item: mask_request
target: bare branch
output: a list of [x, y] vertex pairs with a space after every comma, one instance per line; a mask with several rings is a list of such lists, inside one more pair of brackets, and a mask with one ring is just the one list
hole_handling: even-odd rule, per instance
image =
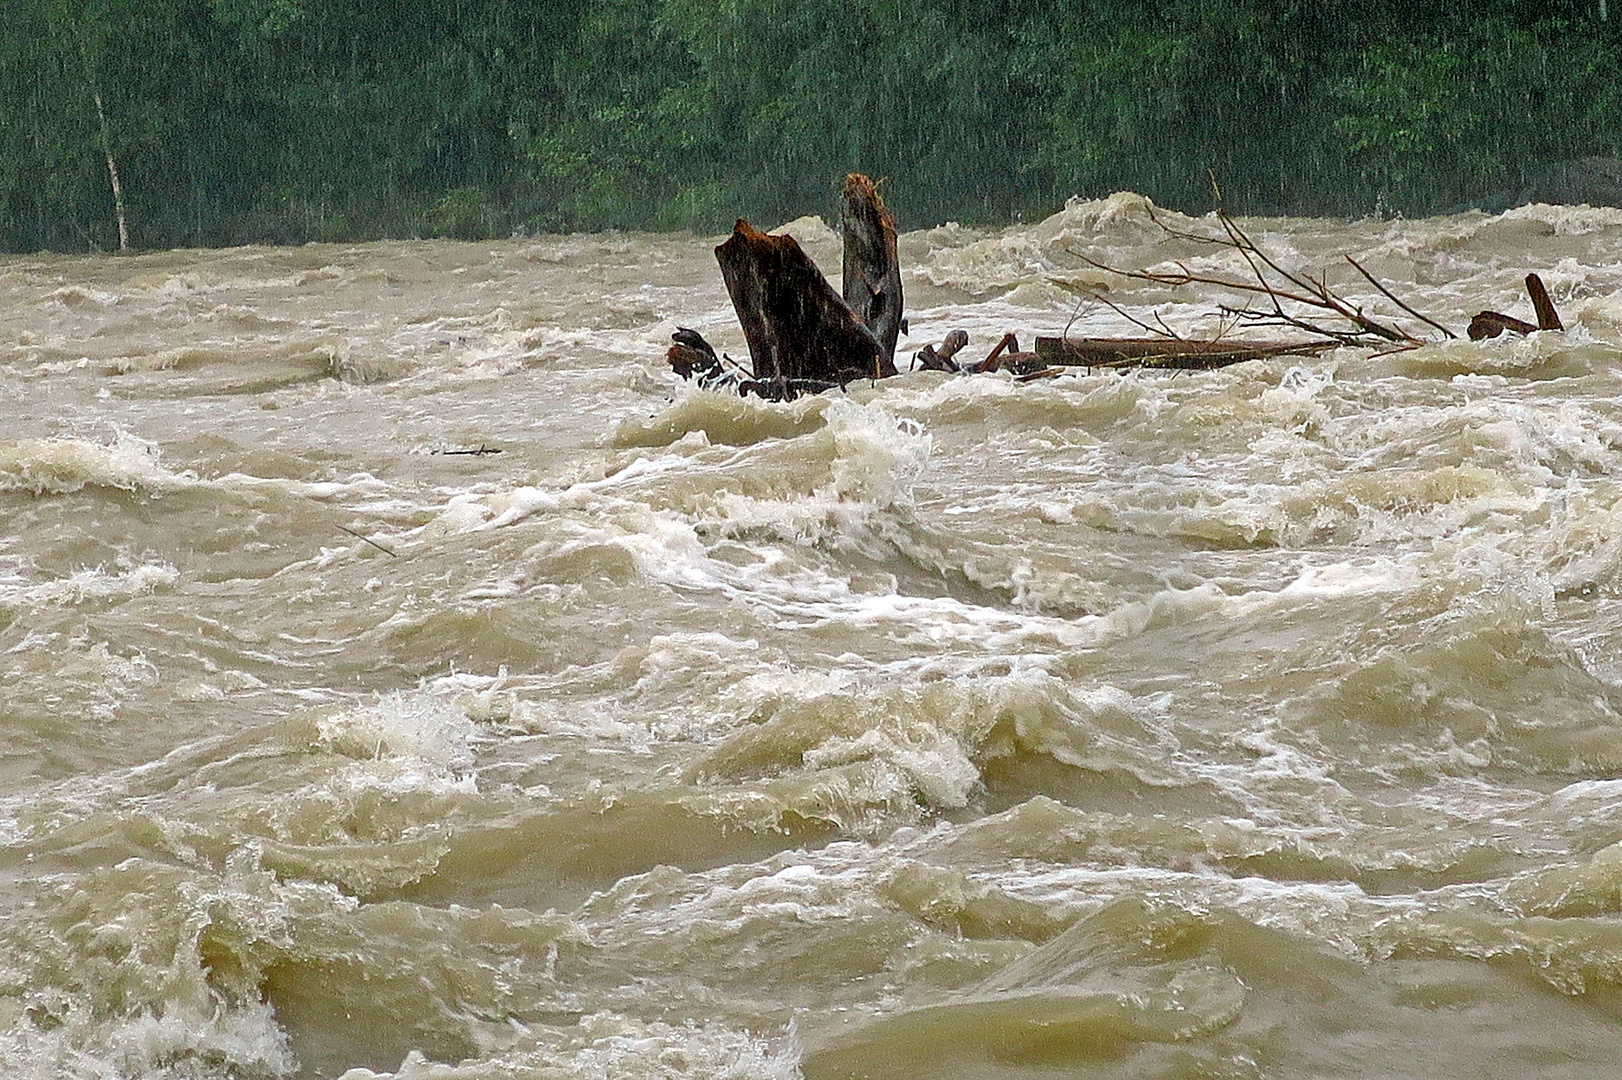
[[1415, 310], [1392, 293], [1359, 263], [1349, 255], [1344, 255], [1345, 260], [1363, 276], [1366, 280], [1403, 311], [1438, 330], [1448, 338], [1453, 339], [1457, 336], [1443, 325]]
[[[1238, 253], [1250, 271], [1250, 280], [1211, 273], [1196, 273], [1183, 262], [1174, 262], [1175, 270], [1126, 270], [1110, 266], [1071, 248], [1071, 253], [1094, 267], [1129, 279], [1171, 287], [1205, 285], [1266, 298], [1271, 311], [1222, 309], [1234, 315], [1237, 321], [1254, 326], [1290, 327], [1342, 345], [1420, 344], [1422, 340], [1397, 325], [1369, 315], [1362, 307], [1351, 303], [1328, 286], [1326, 272], [1317, 276], [1289, 269], [1259, 246], [1238, 222], [1221, 210], [1216, 214], [1223, 236], [1206, 236], [1177, 228], [1162, 220], [1151, 209], [1150, 218], [1169, 237]], [[1347, 255], [1347, 261], [1386, 298], [1407, 315], [1452, 337], [1446, 328], [1401, 301]], [[1139, 326], [1157, 333], [1167, 332], [1162, 321], [1159, 329], [1130, 316], [1111, 302], [1110, 306]], [[1307, 316], [1312, 310], [1348, 325], [1342, 329]]]
[[[1158, 337], [1165, 337], [1171, 340], [1183, 340], [1173, 332], [1162, 323], [1160, 328], [1145, 322], [1134, 316], [1122, 307], [1099, 294], [1091, 294], [1092, 298], [1104, 304], [1136, 326]], [[1063, 336], [1067, 338], [1069, 326], [1067, 323], [1066, 332]]]

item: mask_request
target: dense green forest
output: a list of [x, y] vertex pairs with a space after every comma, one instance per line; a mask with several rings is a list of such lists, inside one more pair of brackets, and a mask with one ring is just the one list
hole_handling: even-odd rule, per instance
[[1216, 180], [1227, 208], [1240, 212], [1423, 213], [1483, 199], [1509, 200], [1552, 161], [1622, 154], [1622, 30], [1601, 1], [1434, 0], [550, 0], [0, 0], [0, 250], [116, 250], [119, 241], [108, 159], [117, 164], [134, 247], [439, 235], [474, 238], [523, 230], [722, 229], [740, 214], [768, 222], [830, 209], [838, 179], [850, 169], [888, 177], [887, 197], [909, 228], [949, 220], [994, 222], [1047, 214], [1069, 197], [1129, 188], [1188, 211], [1211, 208]]

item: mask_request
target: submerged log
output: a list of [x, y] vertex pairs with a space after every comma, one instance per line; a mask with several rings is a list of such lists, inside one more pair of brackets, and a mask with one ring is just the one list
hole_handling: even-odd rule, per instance
[[1168, 338], [1101, 338], [1071, 339], [1037, 337], [1034, 354], [1049, 366], [1140, 367], [1200, 370], [1216, 368], [1249, 360], [1285, 356], [1313, 356], [1337, 347], [1342, 343], [1332, 340], [1277, 342], [1233, 340], [1187, 340]]
[[876, 184], [868, 176], [853, 173], [846, 176], [842, 189], [843, 203], [841, 226], [843, 237], [843, 299], [848, 308], [877, 338], [887, 363], [893, 364], [895, 350], [902, 323], [904, 306], [894, 218], [879, 195]]
[[1539, 330], [1563, 330], [1563, 324], [1541, 279], [1536, 273], [1529, 273], [1524, 281], [1539, 322], [1534, 324], [1495, 311], [1483, 311], [1474, 316], [1466, 331], [1471, 340], [1480, 340], [1495, 337], [1507, 331], [1524, 335]]
[[1536, 325], [1501, 313], [1490, 311], [1482, 311], [1473, 317], [1467, 329], [1468, 337], [1472, 340], [1481, 340], [1498, 336], [1506, 331], [1519, 334], [1528, 334], [1540, 329]]
[[840, 385], [860, 379], [875, 379], [896, 375], [893, 361], [872, 331], [857, 318], [794, 238], [763, 233], [743, 219], [738, 219], [732, 237], [715, 249], [722, 275], [750, 349], [754, 377], [752, 391], [770, 397], [789, 397], [814, 385]]

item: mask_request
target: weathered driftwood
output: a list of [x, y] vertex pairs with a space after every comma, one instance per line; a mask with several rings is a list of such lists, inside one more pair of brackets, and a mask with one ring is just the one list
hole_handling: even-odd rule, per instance
[[1544, 330], [1563, 330], [1563, 324], [1541, 279], [1536, 273], [1529, 273], [1524, 281], [1538, 318], [1538, 328]]
[[803, 391], [894, 375], [897, 370], [876, 336], [858, 319], [792, 237], [766, 234], [739, 218], [731, 238], [714, 250], [750, 350], [754, 378], [746, 391], [773, 398], [789, 398]]
[[1017, 336], [1012, 333], [1005, 334], [984, 360], [964, 366], [958, 364], [954, 357], [969, 344], [969, 336], [966, 331], [958, 329], [950, 332], [940, 346], [927, 345], [914, 356], [914, 369], [975, 373], [989, 373], [1007, 369], [1022, 377], [1046, 366], [1035, 353], [1020, 351]]
[[[894, 220], [869, 177], [851, 173], [843, 185], [844, 295], [837, 294], [793, 237], [767, 235], [740, 218], [730, 239], [715, 249], [725, 282], [752, 354], [752, 376], [715, 351], [694, 331], [679, 329], [666, 356], [676, 373], [707, 386], [730, 385], [742, 393], [778, 400], [896, 374], [893, 351], [905, 326]], [[1092, 265], [1129, 279], [1168, 286], [1213, 285], [1261, 299], [1264, 306], [1220, 309], [1240, 324], [1292, 330], [1307, 337], [1284, 341], [1225, 338], [1191, 340], [1141, 320], [1100, 295], [1094, 297], [1155, 336], [1134, 338], [1037, 337], [1034, 352], [1021, 352], [1015, 335], [1007, 334], [983, 361], [962, 368], [954, 357], [969, 341], [966, 332], [953, 331], [940, 346], [927, 345], [914, 356], [915, 368], [955, 372], [1011, 371], [1020, 382], [1055, 376], [1070, 367], [1207, 370], [1255, 359], [1317, 355], [1342, 346], [1377, 347], [1383, 354], [1424, 345], [1418, 323], [1452, 339], [1453, 331], [1405, 303], [1349, 255], [1344, 261], [1400, 314], [1376, 317], [1327, 286], [1325, 277], [1287, 268], [1261, 248], [1231, 217], [1218, 213], [1222, 235], [1203, 235], [1156, 222], [1170, 237], [1238, 252], [1252, 274], [1247, 278], [1200, 272], [1178, 262], [1174, 269], [1130, 270], [1109, 267], [1075, 252]], [[1490, 310], [1476, 315], [1468, 330], [1470, 338], [1564, 328], [1539, 277], [1531, 273], [1526, 282], [1539, 322], [1535, 325]]]
[[1501, 313], [1490, 311], [1482, 311], [1473, 317], [1467, 329], [1467, 334], [1471, 340], [1481, 340], [1498, 336], [1506, 331], [1518, 334], [1528, 334], [1539, 329], [1536, 325]]
[[1143, 367], [1194, 370], [1212, 369], [1249, 360], [1293, 355], [1312, 356], [1340, 346], [1337, 340], [1278, 342], [1232, 340], [1188, 340], [1165, 337], [1153, 338], [1101, 338], [1069, 339], [1053, 337], [1037, 337], [1034, 355], [1049, 366], [1078, 366], [1104, 368]]
[[901, 328], [904, 308], [895, 219], [879, 194], [876, 183], [864, 174], [848, 174], [842, 188], [843, 206], [841, 230], [843, 236], [842, 283], [843, 300], [852, 313], [874, 334], [883, 350], [884, 359], [893, 366], [894, 354]]
[[959, 329], [950, 332], [939, 347], [927, 343], [914, 357], [915, 367], [924, 370], [934, 370], [956, 372], [962, 370], [955, 360], [956, 354], [968, 344], [969, 337], [966, 331]]
[[1019, 348], [1017, 336], [1013, 333], [1008, 333], [1003, 336], [993, 348], [986, 358], [971, 369], [976, 372], [993, 372], [997, 370], [1005, 353], [1018, 354]]
[[1013, 332], [1004, 335], [984, 360], [969, 369], [976, 373], [987, 373], [1005, 370], [1014, 372], [1023, 379], [1047, 364], [1035, 352], [1025, 352], [1020, 350], [1017, 336]]
[[1469, 337], [1474, 341], [1498, 336], [1506, 331], [1523, 335], [1539, 330], [1563, 330], [1563, 324], [1541, 279], [1536, 273], [1529, 273], [1524, 281], [1539, 322], [1535, 324], [1494, 311], [1482, 311], [1473, 317], [1467, 331]]
[[[1177, 287], [1194, 284], [1213, 285], [1265, 300], [1265, 308], [1221, 309], [1239, 322], [1252, 326], [1285, 327], [1311, 335], [1316, 339], [1343, 345], [1409, 348], [1424, 343], [1413, 330], [1402, 325], [1400, 318], [1376, 317], [1327, 286], [1325, 275], [1315, 279], [1308, 273], [1287, 268], [1257, 244], [1234, 219], [1219, 211], [1216, 216], [1224, 234], [1217, 237], [1175, 228], [1153, 216], [1155, 223], [1171, 238], [1239, 253], [1250, 271], [1248, 278], [1194, 271], [1179, 261], [1175, 270], [1125, 270], [1100, 263], [1080, 252], [1071, 252], [1094, 266], [1127, 279]], [[1344, 260], [1407, 317], [1417, 320], [1452, 338], [1455, 334], [1400, 300], [1349, 255]], [[1103, 296], [1094, 296], [1146, 329], [1157, 333], [1161, 330], [1131, 317]]]
[[[1228, 215], [1217, 213], [1223, 235], [1210, 236], [1174, 228], [1156, 219], [1163, 231], [1176, 239], [1228, 249], [1241, 255], [1252, 275], [1248, 279], [1194, 271], [1181, 262], [1172, 270], [1127, 270], [1110, 267], [1080, 256], [1094, 265], [1129, 279], [1170, 286], [1213, 285], [1263, 298], [1265, 307], [1223, 310], [1243, 325], [1288, 328], [1311, 335], [1309, 340], [1282, 343], [1228, 340], [1187, 341], [1137, 319], [1101, 295], [1096, 298], [1146, 330], [1166, 336], [1148, 338], [1068, 340], [1054, 338], [1038, 339], [1037, 352], [1052, 363], [1103, 367], [1214, 368], [1245, 360], [1285, 355], [1311, 355], [1343, 345], [1380, 348], [1381, 354], [1415, 348], [1425, 343], [1411, 319], [1451, 339], [1457, 336], [1447, 327], [1404, 302], [1348, 254], [1343, 260], [1401, 314], [1377, 318], [1327, 286], [1325, 278], [1286, 268], [1265, 251]], [[1484, 311], [1474, 316], [1466, 333], [1475, 341], [1508, 331], [1523, 334], [1538, 330], [1560, 330], [1564, 327], [1538, 275], [1529, 273], [1525, 282], [1538, 318], [1537, 325], [1498, 312]]]

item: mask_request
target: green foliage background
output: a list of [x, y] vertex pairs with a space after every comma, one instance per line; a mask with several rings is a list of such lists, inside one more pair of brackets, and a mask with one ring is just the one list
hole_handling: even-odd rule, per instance
[[1598, 1], [1526, 3], [1425, 0], [906, 0], [0, 0], [0, 248], [82, 250], [116, 247], [115, 223], [92, 97], [103, 96], [137, 247], [439, 235], [474, 238], [525, 230], [726, 228], [737, 215], [770, 222], [830, 209], [839, 177], [853, 169], [888, 178], [887, 196], [910, 228], [946, 220], [999, 221], [1048, 213], [1067, 197], [1130, 188], [1183, 210], [1209, 209], [1214, 175], [1230, 211], [1360, 215], [1379, 209], [1419, 214], [1479, 200], [1508, 202], [1549, 162], [1622, 153], [1622, 28]]

